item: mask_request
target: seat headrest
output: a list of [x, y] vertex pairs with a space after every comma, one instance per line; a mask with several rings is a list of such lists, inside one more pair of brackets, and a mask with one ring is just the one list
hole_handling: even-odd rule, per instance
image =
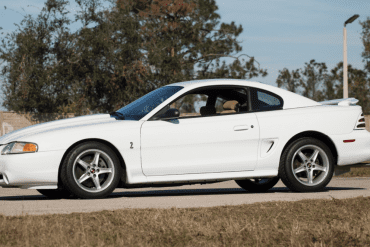
[[239, 107], [239, 103], [235, 100], [231, 100], [233, 101], [226, 101], [223, 106], [224, 110], [233, 110], [237, 111], [238, 107]]

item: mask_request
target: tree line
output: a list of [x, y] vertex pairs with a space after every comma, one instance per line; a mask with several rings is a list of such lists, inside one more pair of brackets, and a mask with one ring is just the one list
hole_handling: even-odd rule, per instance
[[[110, 9], [102, 9], [100, 0], [75, 0], [80, 8], [75, 17], [75, 22], [81, 22], [83, 27], [74, 32], [68, 28], [73, 22], [68, 19], [67, 0], [47, 0], [43, 9], [36, 19], [26, 16], [15, 31], [2, 40], [0, 59], [6, 62], [1, 71], [5, 98], [3, 104], [7, 109], [21, 112], [48, 113], [52, 112], [85, 114], [89, 112], [99, 112], [104, 113], [116, 110], [158, 87], [171, 83], [196, 79], [219, 78], [242, 78], [249, 79], [256, 76], [266, 76], [267, 72], [259, 67], [258, 62], [251, 56], [240, 54], [242, 49], [237, 38], [244, 29], [234, 23], [220, 23], [220, 17], [216, 12], [218, 8], [214, 0], [163, 0], [159, 1], [143, 0], [126, 0], [110, 1], [111, 5]], [[224, 58], [233, 58], [232, 63], [226, 63]]]
[[[42, 113], [75, 113], [79, 115], [98, 112], [105, 113], [116, 110], [149, 92], [159, 87], [175, 82], [198, 79], [223, 78], [248, 79], [267, 75], [267, 70], [263, 69], [250, 51], [243, 53], [238, 37], [243, 31], [242, 24], [222, 23], [215, 0], [106, 0], [111, 6], [104, 9], [101, 0], [75, 0], [80, 8], [72, 21], [68, 16], [68, 0], [46, 0], [45, 5], [36, 18], [26, 15], [16, 30], [1, 39], [0, 56], [2, 64], [0, 75], [2, 79], [4, 98], [3, 106], [9, 110], [19, 112]], [[329, 72], [325, 64], [310, 60], [303, 68], [290, 71], [285, 68], [281, 71], [276, 82], [278, 86], [318, 101], [343, 97], [342, 86], [343, 79], [341, 62]], [[370, 113], [369, 89], [370, 57], [370, 18], [362, 24], [364, 49], [362, 56], [366, 66], [362, 71], [348, 66], [349, 84], [349, 96], [358, 98], [365, 113]], [[82, 27], [72, 32], [70, 28], [72, 24], [82, 22]]]

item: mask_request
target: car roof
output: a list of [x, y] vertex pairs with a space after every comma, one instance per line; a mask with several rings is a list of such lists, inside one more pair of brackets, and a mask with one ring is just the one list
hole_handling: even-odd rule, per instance
[[180, 86], [185, 87], [187, 91], [193, 89], [200, 87], [206, 86], [225, 85], [235, 85], [251, 87], [257, 88], [269, 91], [278, 95], [283, 98], [284, 104], [283, 109], [288, 109], [302, 107], [316, 106], [320, 106], [321, 104], [315, 101], [300, 95], [288, 91], [284, 89], [254, 81], [251, 81], [239, 79], [206, 79], [202, 80], [197, 80], [181, 82], [169, 84], [166, 86]]
[[191, 86], [198, 87], [213, 85], [235, 85], [235, 83], [241, 84], [239, 83], [241, 83], [246, 86], [254, 86], [262, 83], [258, 82], [238, 79], [204, 79], [202, 80], [197, 80], [187, 81], [169, 84], [169, 85], [174, 86], [193, 87]]

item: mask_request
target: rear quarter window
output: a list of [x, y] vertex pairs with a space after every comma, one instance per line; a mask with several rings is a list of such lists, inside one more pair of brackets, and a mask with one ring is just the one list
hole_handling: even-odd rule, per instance
[[282, 109], [283, 107], [283, 101], [281, 97], [271, 92], [265, 90], [254, 88], [250, 88], [251, 94], [252, 106], [253, 110], [261, 111], [262, 110], [271, 110]]

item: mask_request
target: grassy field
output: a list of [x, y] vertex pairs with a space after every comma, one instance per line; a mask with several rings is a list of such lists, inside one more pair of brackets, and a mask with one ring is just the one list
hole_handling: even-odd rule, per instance
[[0, 246], [234, 246], [370, 246], [370, 198], [359, 197], [351, 199], [309, 200], [294, 202], [276, 202], [260, 203], [236, 206], [223, 206], [210, 208], [168, 209], [130, 209], [89, 213], [75, 213], [67, 215], [25, 216], [0, 216]]
[[351, 171], [342, 175], [341, 175], [337, 177], [370, 177], [370, 167], [358, 167], [354, 168], [351, 168]]

